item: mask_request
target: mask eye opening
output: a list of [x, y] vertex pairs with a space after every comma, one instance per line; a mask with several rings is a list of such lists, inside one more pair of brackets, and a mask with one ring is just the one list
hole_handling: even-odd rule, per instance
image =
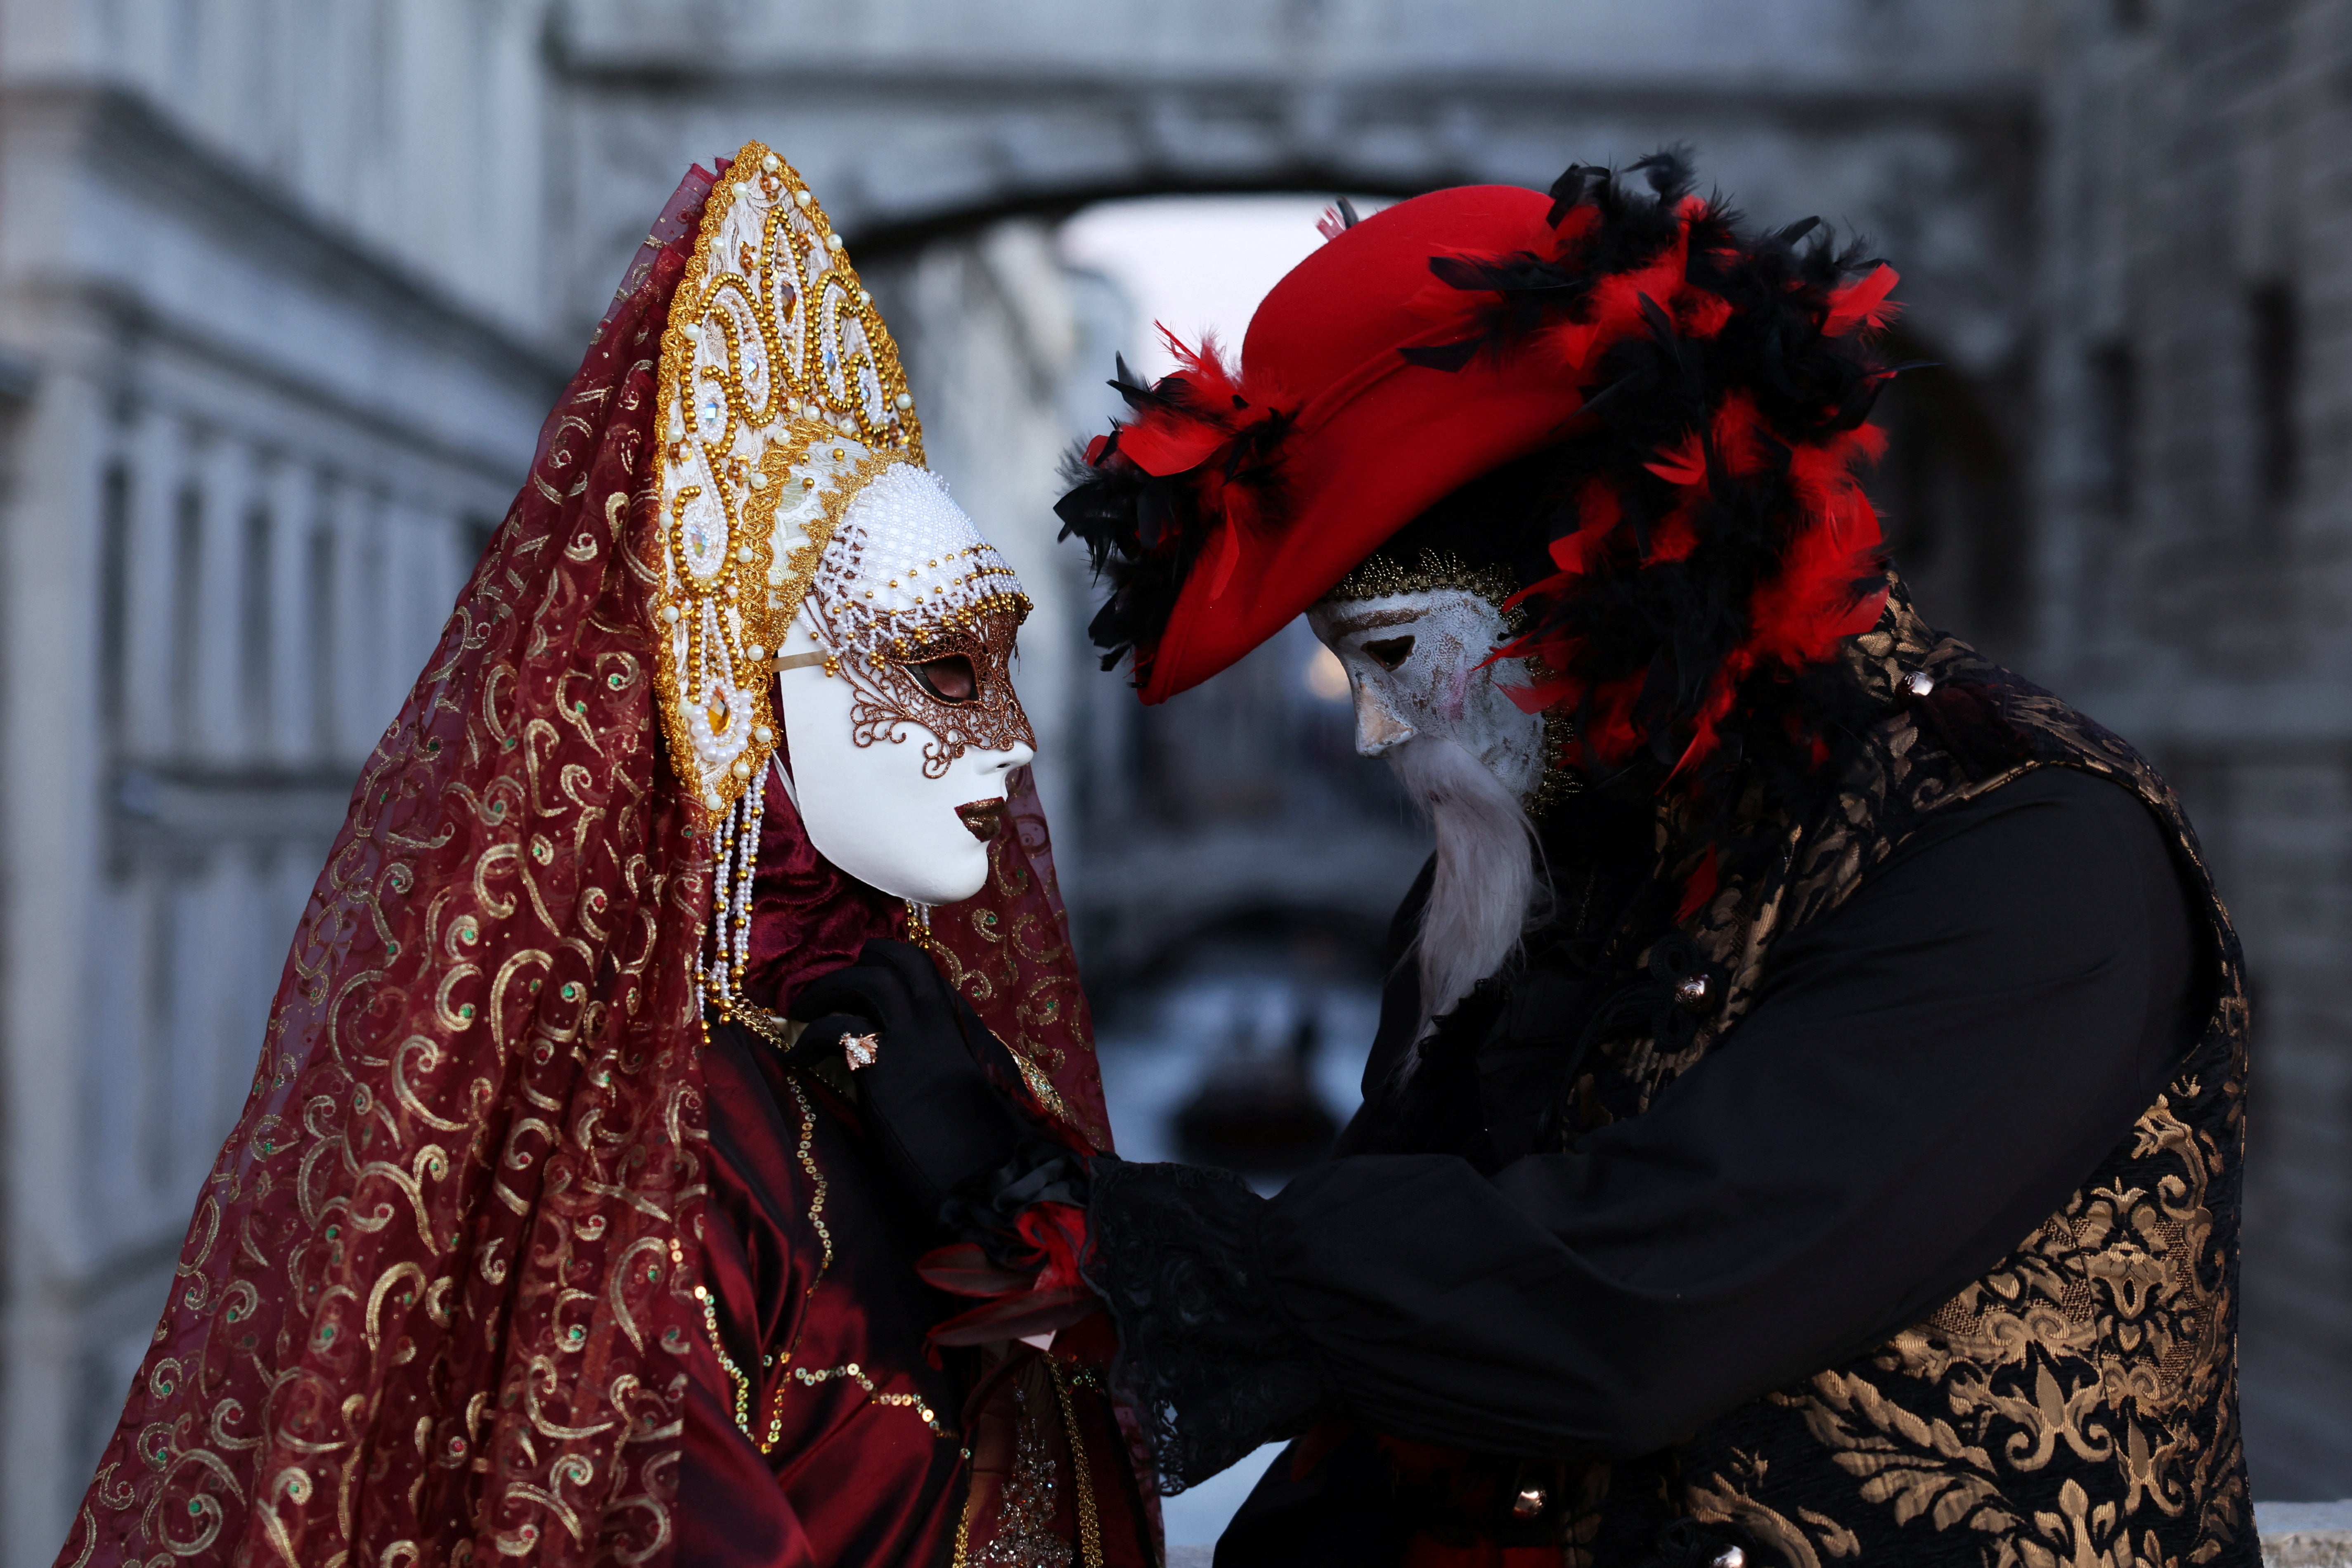
[[979, 694], [976, 670], [969, 657], [959, 652], [905, 665], [933, 699], [948, 704], [958, 705], [975, 701]]
[[1393, 671], [1410, 658], [1414, 648], [1415, 639], [1411, 634], [1398, 637], [1367, 641], [1361, 645], [1362, 650], [1384, 669]]

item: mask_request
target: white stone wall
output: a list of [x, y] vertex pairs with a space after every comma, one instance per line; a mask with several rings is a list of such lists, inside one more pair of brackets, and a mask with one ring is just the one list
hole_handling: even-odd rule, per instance
[[363, 242], [375, 258], [430, 281], [474, 311], [527, 334], [547, 326], [541, 207], [549, 79], [540, 50], [552, 7], [548, 0], [0, 0], [0, 74], [12, 82], [108, 82], [135, 95], [205, 150], [285, 195], [323, 226]]
[[[0, 1563], [46, 1563], [60, 1541], [154, 1322], [203, 1179], [245, 1096], [287, 945], [365, 752], [406, 694], [487, 532], [510, 499], [563, 370], [517, 331], [536, 309], [523, 278], [505, 279], [508, 309], [477, 313], [462, 298], [467, 267], [509, 273], [525, 261], [458, 258], [439, 277], [354, 234], [396, 212], [379, 196], [337, 185], [331, 160], [282, 164], [316, 130], [276, 88], [310, 78], [299, 58], [224, 88], [216, 50], [179, 79], [150, 24], [178, 14], [197, 39], [268, 23], [268, 7], [22, 5], [0, 4]], [[174, 103], [140, 89], [140, 69], [176, 86]], [[343, 203], [305, 200], [301, 177]], [[84, 45], [110, 69], [75, 68]]]

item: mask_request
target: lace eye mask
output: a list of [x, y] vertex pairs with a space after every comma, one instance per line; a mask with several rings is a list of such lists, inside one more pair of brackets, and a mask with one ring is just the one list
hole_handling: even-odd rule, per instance
[[1008, 668], [1019, 626], [1032, 607], [1014, 573], [950, 499], [938, 477], [907, 464], [892, 464], [862, 487], [824, 553], [809, 596], [821, 637], [833, 649], [827, 670], [849, 680], [855, 691], [851, 718], [856, 745], [905, 742], [909, 725], [926, 732], [923, 773], [939, 779], [967, 749], [995, 751], [1035, 742], [1033, 730], [1013, 689]]
[[[844, 660], [840, 670], [857, 691], [851, 709], [855, 740], [860, 747], [904, 741], [908, 724], [929, 732], [923, 748], [925, 777], [939, 779], [965, 750], [1003, 751], [1020, 743], [1034, 748], [1034, 732], [1013, 689], [1009, 667], [1018, 628], [1026, 611], [1025, 602], [1017, 607], [1006, 602], [940, 630], [919, 629], [882, 642], [866, 658]], [[950, 679], [934, 672], [940, 665], [950, 667]]]

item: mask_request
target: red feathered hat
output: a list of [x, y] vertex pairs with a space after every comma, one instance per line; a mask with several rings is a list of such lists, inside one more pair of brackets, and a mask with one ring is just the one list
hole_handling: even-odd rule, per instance
[[[1277, 284], [1250, 321], [1238, 370], [1173, 340], [1181, 368], [1147, 389], [1118, 377], [1135, 416], [1090, 443], [1058, 510], [1114, 587], [1092, 630], [1111, 661], [1130, 648], [1141, 700], [1160, 702], [1235, 662], [1325, 594], [1411, 521], [1469, 482], [1538, 452], [1551, 454], [1544, 505], [1552, 576], [1527, 584], [1531, 628], [1513, 653], [1541, 656], [1554, 675], [1528, 701], [1578, 706], [1592, 749], [1622, 755], [1643, 739], [1706, 751], [1738, 688], [1759, 673], [1818, 660], [1877, 615], [1879, 529], [1851, 472], [1877, 449], [1864, 418], [1886, 370], [1865, 353], [1868, 332], [1889, 316], [1893, 270], [1805, 239], [1811, 223], [1750, 239], [1722, 205], [1690, 195], [1688, 168], [1673, 154], [1643, 161], [1650, 195], [1631, 194], [1609, 171], [1575, 166], [1547, 195], [1508, 186], [1461, 187], [1413, 198], [1342, 230]], [[1628, 636], [1634, 623], [1678, 619], [1677, 602], [1720, 623], [1664, 637]]]

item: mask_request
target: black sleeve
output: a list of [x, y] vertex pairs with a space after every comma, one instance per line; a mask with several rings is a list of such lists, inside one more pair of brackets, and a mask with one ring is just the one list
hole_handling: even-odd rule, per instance
[[[1175, 1167], [1127, 1166], [1097, 1195], [1097, 1279], [1121, 1324], [1124, 1362], [1181, 1485], [1335, 1412], [1411, 1438], [1492, 1452], [1545, 1455], [1650, 1452], [1741, 1402], [1864, 1351], [1982, 1274], [2057, 1208], [2160, 1090], [2190, 1040], [2205, 977], [2186, 894], [2158, 825], [2130, 794], [2085, 773], [2045, 769], [1940, 815], [1824, 921], [1786, 940], [1760, 1002], [1716, 1051], [1664, 1090], [1645, 1115], [1600, 1130], [1565, 1153], [1529, 1155], [1488, 1178], [1441, 1154], [1344, 1157], [1307, 1173], [1270, 1202]], [[1131, 1248], [1117, 1237], [1125, 1212], [1143, 1222]]]

